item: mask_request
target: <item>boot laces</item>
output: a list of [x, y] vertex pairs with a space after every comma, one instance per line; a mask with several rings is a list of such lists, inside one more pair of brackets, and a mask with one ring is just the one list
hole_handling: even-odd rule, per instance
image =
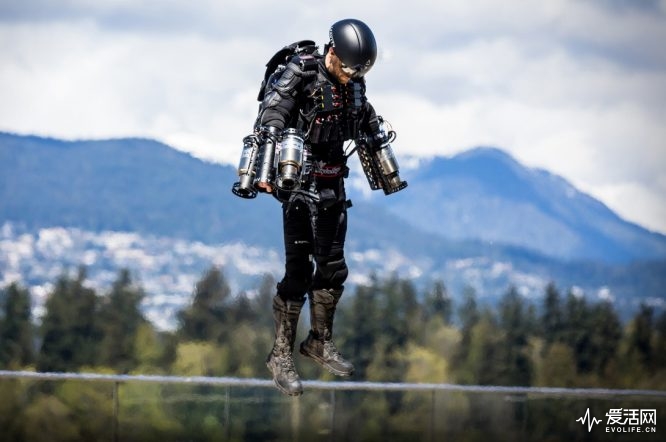
[[291, 349], [287, 340], [278, 338], [273, 352], [273, 356], [276, 361], [276, 365], [278, 365], [281, 372], [285, 373], [289, 379], [294, 379], [298, 376], [296, 370]]
[[298, 377], [293, 359], [291, 355], [283, 355], [278, 358], [278, 362], [280, 366], [282, 371], [287, 375], [285, 376], [291, 380], [293, 380]]
[[327, 354], [329, 359], [338, 360], [338, 361], [343, 359], [332, 340], [325, 340], [324, 343], [324, 353]]

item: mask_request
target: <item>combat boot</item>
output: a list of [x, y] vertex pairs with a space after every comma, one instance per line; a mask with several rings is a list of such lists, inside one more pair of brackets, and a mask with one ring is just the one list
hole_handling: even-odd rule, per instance
[[337, 349], [332, 340], [333, 321], [337, 304], [342, 294], [342, 290], [322, 290], [313, 290], [309, 295], [310, 309], [311, 329], [306, 340], [301, 343], [300, 348], [301, 354], [312, 359], [337, 376], [350, 376], [354, 370], [352, 363], [344, 359]]
[[301, 381], [294, 364], [293, 355], [293, 350], [299, 316], [304, 301], [283, 300], [278, 294], [273, 299], [273, 314], [275, 326], [275, 332], [276, 336], [274, 345], [268, 356], [266, 364], [272, 375], [277, 388], [284, 393], [291, 396], [297, 396], [302, 394], [303, 390]]

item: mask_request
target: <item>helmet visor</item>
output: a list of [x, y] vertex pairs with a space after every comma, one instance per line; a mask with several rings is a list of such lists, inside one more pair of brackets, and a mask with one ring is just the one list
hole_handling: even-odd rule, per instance
[[341, 68], [343, 72], [344, 72], [348, 75], [353, 78], [361, 78], [371, 69], [372, 65], [370, 64], [364, 66], [362, 65], [357, 65], [353, 67], [347, 65], [340, 59], [341, 64]]

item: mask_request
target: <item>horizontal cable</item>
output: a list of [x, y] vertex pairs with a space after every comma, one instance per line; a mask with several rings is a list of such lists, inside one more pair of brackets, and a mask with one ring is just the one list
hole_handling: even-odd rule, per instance
[[[525, 395], [580, 396], [588, 397], [597, 396], [607, 396], [611, 397], [624, 396], [658, 397], [666, 398], [666, 391], [660, 390], [584, 388], [529, 387], [511, 386], [495, 386], [465, 385], [441, 383], [404, 383], [353, 381], [303, 381], [303, 386], [314, 390], [379, 391], [436, 391], [478, 393], [495, 393]], [[193, 376], [189, 377], [156, 375], [128, 375], [85, 373], [12, 371], [0, 370], [0, 378], [27, 379], [42, 381], [61, 381], [65, 380], [111, 382], [115, 383], [138, 382], [169, 384], [194, 384], [239, 387], [273, 387], [273, 380], [250, 378]]]

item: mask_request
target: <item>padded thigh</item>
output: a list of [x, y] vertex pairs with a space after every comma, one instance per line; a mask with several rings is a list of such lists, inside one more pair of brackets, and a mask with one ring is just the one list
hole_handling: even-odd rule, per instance
[[323, 209], [320, 209], [315, 223], [316, 237], [314, 252], [315, 256], [333, 256], [337, 254], [342, 254], [347, 231], [347, 216], [346, 207], [344, 202], [338, 202], [331, 207]]
[[306, 205], [301, 202], [283, 205], [283, 220], [285, 255], [285, 275], [278, 287], [278, 291], [284, 299], [300, 299], [310, 288], [314, 266], [311, 257], [313, 253], [313, 243], [309, 211]]

